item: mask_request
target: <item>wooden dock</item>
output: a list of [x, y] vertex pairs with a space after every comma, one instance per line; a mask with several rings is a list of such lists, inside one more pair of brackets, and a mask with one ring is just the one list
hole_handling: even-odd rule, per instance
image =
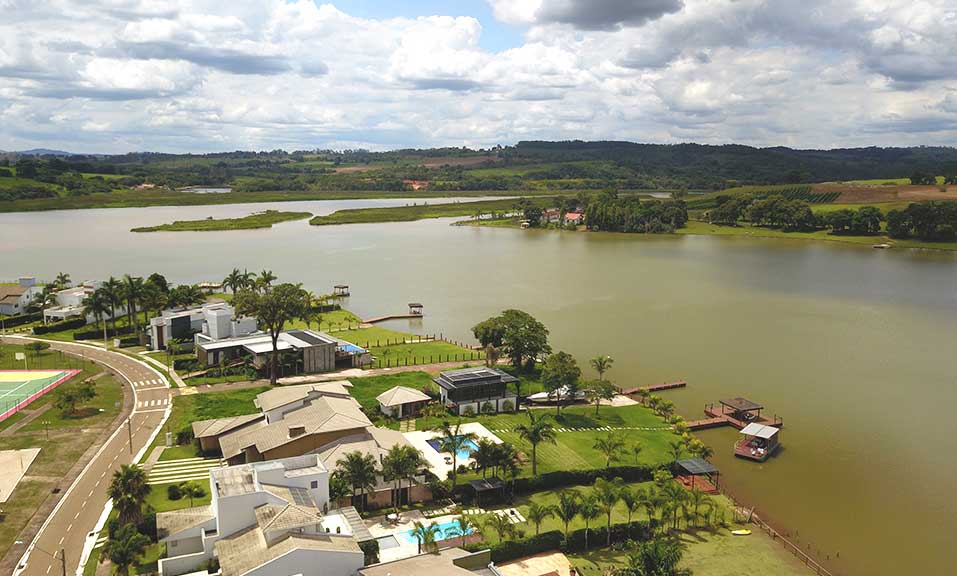
[[362, 320], [362, 324], [373, 324], [390, 320], [401, 319], [417, 318], [421, 318], [424, 316], [421, 314], [391, 314], [389, 315], [384, 315], [375, 317], [368, 319]]
[[688, 383], [684, 380], [677, 380], [679, 381], [669, 382], [627, 389], [623, 389], [620, 393], [624, 395], [636, 395], [640, 390], [645, 390], [652, 393], [660, 391], [686, 387]]
[[686, 422], [690, 431], [699, 430], [719, 427], [728, 425], [740, 430], [751, 423], [756, 423], [779, 428], [783, 428], [783, 419], [776, 415], [772, 418], [768, 418], [759, 414], [747, 421], [735, 417], [731, 414], [723, 412], [721, 407], [714, 404], [707, 404], [704, 408], [704, 412], [707, 418]]

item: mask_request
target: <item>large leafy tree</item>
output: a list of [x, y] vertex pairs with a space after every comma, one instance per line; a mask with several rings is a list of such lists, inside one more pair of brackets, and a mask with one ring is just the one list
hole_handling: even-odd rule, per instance
[[501, 315], [484, 321], [473, 327], [473, 333], [483, 346], [492, 346], [505, 349], [513, 366], [518, 367], [526, 366], [530, 367], [540, 357], [549, 353], [551, 349], [548, 343], [548, 331], [543, 324], [524, 311], [510, 309], [504, 311]]
[[270, 362], [270, 380], [272, 385], [276, 385], [278, 378], [278, 362], [279, 358], [278, 339], [287, 322], [308, 317], [308, 293], [299, 285], [284, 283], [262, 292], [243, 288], [235, 297], [234, 302], [237, 314], [256, 317], [259, 327], [268, 331], [272, 341], [272, 352]]
[[57, 387], [55, 401], [55, 405], [65, 416], [74, 415], [77, 411], [77, 406], [89, 401], [96, 397], [97, 392], [93, 382], [88, 379], [80, 383]]
[[537, 476], [537, 446], [543, 442], [552, 443], [556, 443], [556, 430], [553, 424], [549, 421], [545, 415], [536, 416], [534, 410], [528, 410], [527, 413], [529, 420], [528, 424], [522, 424], [516, 427], [515, 430], [521, 439], [529, 443], [532, 448], [532, 472], [533, 476]]
[[151, 489], [147, 481], [147, 474], [143, 469], [133, 463], [132, 465], [124, 465], [114, 473], [108, 490], [108, 494], [118, 512], [118, 519], [121, 524], [137, 524], [142, 518], [142, 506]]
[[545, 358], [541, 379], [549, 395], [556, 397], [556, 412], [560, 414], [564, 394], [573, 397], [577, 389], [581, 371], [574, 357], [562, 350]]
[[586, 384], [584, 392], [587, 400], [595, 404], [595, 414], [598, 415], [600, 407], [602, 401], [611, 401], [615, 396], [617, 391], [612, 383], [604, 380], [594, 380]]

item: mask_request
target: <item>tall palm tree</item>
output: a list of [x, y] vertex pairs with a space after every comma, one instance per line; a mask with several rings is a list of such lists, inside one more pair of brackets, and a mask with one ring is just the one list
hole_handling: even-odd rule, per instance
[[528, 521], [534, 525], [536, 530], [536, 535], [540, 535], [540, 527], [543, 522], [549, 518], [554, 517], [555, 513], [555, 510], [553, 506], [543, 505], [533, 502], [529, 507], [525, 515]]
[[504, 541], [506, 536], [510, 536], [515, 533], [515, 528], [510, 519], [506, 514], [491, 513], [486, 516], [483, 523], [485, 527], [495, 531], [500, 541]]
[[133, 327], [134, 333], [138, 333], [138, 327], [137, 308], [143, 295], [144, 287], [144, 280], [140, 277], [136, 277], [126, 274], [123, 278], [122, 286], [123, 296], [127, 304], [127, 312], [130, 319], [130, 323]]
[[142, 506], [151, 489], [147, 481], [147, 475], [145, 471], [134, 463], [130, 465], [122, 465], [120, 469], [114, 472], [108, 491], [109, 496], [118, 512], [118, 519], [121, 525], [131, 523], [136, 525], [142, 518]]
[[610, 530], [612, 513], [621, 496], [624, 485], [622, 478], [618, 477], [611, 480], [599, 477], [595, 480], [593, 496], [600, 509], [606, 514], [607, 520], [606, 530], [607, 536], [606, 546], [610, 546], [611, 542], [611, 535]]
[[713, 508], [713, 501], [703, 492], [697, 488], [693, 488], [689, 493], [686, 501], [687, 505], [691, 507], [696, 525], [699, 514], [699, 508], [706, 508], [710, 512]]
[[[403, 446], [404, 455], [400, 462], [399, 469], [403, 479], [408, 481], [409, 493], [409, 500], [411, 500], [411, 490], [415, 481], [415, 477], [419, 475], [421, 471], [429, 465], [420, 451], [412, 446]], [[400, 499], [401, 497], [401, 480], [400, 482]]]
[[620, 493], [620, 499], [626, 508], [628, 523], [631, 524], [633, 515], [642, 509], [643, 504], [639, 496], [639, 491], [633, 490], [627, 487], [623, 487]]
[[585, 523], [585, 531], [584, 540], [585, 550], [588, 550], [589, 523], [600, 516], [602, 512], [601, 505], [593, 495], [589, 495], [582, 499], [580, 507], [579, 513]]
[[423, 466], [424, 459], [419, 451], [410, 445], [394, 445], [382, 459], [382, 474], [385, 480], [393, 482], [392, 506], [397, 508], [401, 503], [402, 480], [413, 478]]
[[549, 421], [547, 416], [535, 416], [534, 410], [527, 410], [529, 420], [528, 424], [519, 425], [515, 429], [521, 439], [529, 443], [532, 448], [532, 472], [533, 476], [537, 476], [537, 445], [543, 442], [555, 443], [557, 433], [553, 424]]
[[109, 303], [111, 325], [114, 335], [116, 334], [116, 307], [122, 300], [122, 285], [119, 280], [111, 276], [108, 280], [103, 283], [99, 290], [102, 290]]
[[417, 540], [418, 546], [418, 554], [422, 553], [424, 547], [428, 552], [437, 551], [437, 537], [442, 531], [435, 522], [431, 522], [428, 526], [423, 525], [420, 521], [415, 521], [413, 525], [412, 536]]
[[352, 487], [352, 495], [354, 500], [358, 490], [360, 501], [360, 510], [364, 511], [365, 505], [365, 496], [366, 490], [374, 489], [376, 480], [376, 466], [375, 458], [371, 455], [367, 454], [363, 454], [359, 451], [354, 451], [345, 454], [344, 459], [337, 464], [341, 470], [343, 475]]
[[678, 529], [678, 513], [688, 497], [688, 491], [676, 482], [667, 482], [660, 492], [666, 504], [666, 509], [673, 516], [672, 529]]
[[[645, 510], [648, 516], [650, 524], [656, 519], [657, 512], [662, 503], [662, 498], [656, 489], [652, 486], [645, 488], [641, 488], [636, 492], [636, 496], [641, 505]], [[654, 528], [653, 523], [651, 528]]]
[[619, 435], [613, 432], [609, 432], [606, 436], [596, 439], [593, 448], [603, 454], [606, 459], [606, 468], [610, 467], [611, 463], [620, 459], [621, 453], [624, 448], [624, 439]]
[[57, 275], [54, 281], [54, 286], [59, 289], [69, 287], [71, 281], [70, 274], [61, 272], [57, 274]]
[[614, 360], [611, 356], [605, 355], [600, 355], [591, 359], [590, 362], [591, 366], [595, 369], [599, 376], [599, 381], [604, 381], [604, 374], [610, 369], [614, 362]]
[[441, 433], [439, 440], [439, 448], [441, 452], [446, 452], [451, 454], [452, 462], [452, 469], [450, 473], [453, 486], [457, 478], [457, 461], [458, 453], [477, 439], [476, 434], [471, 432], [463, 432], [461, 429], [461, 418], [454, 426], [447, 420], [444, 421], [435, 429]]
[[566, 490], [559, 493], [559, 500], [554, 509], [555, 516], [563, 523], [565, 540], [568, 541], [568, 526], [579, 515], [581, 507], [581, 497], [579, 493], [575, 491]]
[[265, 292], [269, 290], [273, 281], [277, 280], [277, 276], [270, 270], [264, 269], [258, 276], [255, 281], [256, 286], [260, 291]]
[[140, 297], [140, 302], [144, 318], [144, 323], [148, 322], [148, 313], [152, 311], [158, 316], [161, 315], [163, 309], [167, 306], [168, 300], [168, 295], [163, 291], [161, 287], [150, 281], [145, 281], [142, 293]]
[[681, 440], [675, 440], [670, 443], [668, 451], [672, 458], [673, 462], [677, 462], [681, 458], [685, 451], [685, 443]]
[[243, 275], [238, 268], [234, 268], [225, 278], [223, 281], [223, 286], [231, 290], [235, 296], [237, 290], [244, 287], [244, 279]]
[[134, 524], [125, 524], [106, 542], [103, 548], [103, 553], [100, 557], [100, 563], [108, 558], [116, 568], [118, 574], [122, 576], [128, 576], [130, 567], [134, 565], [144, 553], [150, 542], [148, 537], [138, 532]]
[[206, 299], [205, 295], [199, 287], [195, 285], [180, 285], [171, 289], [168, 298], [168, 303], [170, 307], [187, 307], [204, 303]]
[[110, 303], [107, 295], [102, 289], [98, 289], [83, 300], [83, 312], [84, 316], [93, 315], [98, 329], [102, 325], [104, 342], [104, 346], [107, 346], [108, 337], [107, 332], [107, 325], [104, 318], [110, 311]]
[[634, 456], [635, 460], [635, 465], [638, 466], [639, 457], [643, 449], [643, 447], [639, 441], [635, 441], [631, 448], [631, 451]]

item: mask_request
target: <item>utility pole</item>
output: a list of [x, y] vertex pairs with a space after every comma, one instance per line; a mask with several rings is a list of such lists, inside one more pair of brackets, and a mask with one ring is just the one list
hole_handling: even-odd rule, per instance
[[62, 576], [67, 576], [67, 572], [65, 554], [65, 549], [61, 547], [60, 555], [62, 571]]
[[128, 426], [129, 448], [130, 455], [132, 458], [133, 452], [133, 444], [131, 426], [131, 418], [133, 417], [129, 417], [127, 421]]

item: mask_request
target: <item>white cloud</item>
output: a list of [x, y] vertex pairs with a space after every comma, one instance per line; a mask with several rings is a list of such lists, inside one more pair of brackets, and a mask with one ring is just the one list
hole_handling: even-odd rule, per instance
[[[957, 8], [951, 0], [806, 0], [786, 3], [761, 0], [488, 0], [497, 23], [468, 16], [426, 15], [416, 18], [359, 18], [334, 5], [304, 0], [168, 0], [156, 2], [113, 0], [52, 0], [43, 3], [1, 0], [7, 19], [0, 23], [0, 149], [40, 146], [102, 152], [141, 150], [199, 151], [248, 148], [371, 147], [509, 144], [520, 139], [626, 139], [663, 142], [686, 141], [813, 147], [953, 143], [957, 134]], [[523, 27], [520, 44], [495, 52], [482, 48], [489, 26]]]

